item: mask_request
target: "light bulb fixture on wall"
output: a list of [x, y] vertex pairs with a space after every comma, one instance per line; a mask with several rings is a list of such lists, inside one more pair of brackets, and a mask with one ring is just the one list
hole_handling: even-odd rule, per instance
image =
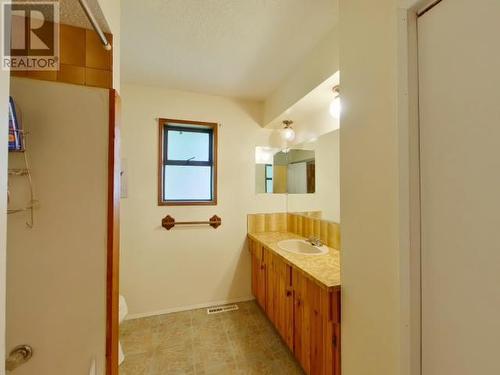
[[330, 114], [333, 118], [338, 119], [340, 118], [341, 108], [340, 89], [340, 85], [335, 85], [332, 90], [333, 92], [334, 98], [331, 103], [329, 109]]
[[284, 120], [283, 123], [284, 127], [281, 131], [281, 136], [284, 141], [290, 142], [294, 140], [295, 138], [295, 132], [293, 128], [291, 126], [293, 123], [293, 121], [289, 120]]

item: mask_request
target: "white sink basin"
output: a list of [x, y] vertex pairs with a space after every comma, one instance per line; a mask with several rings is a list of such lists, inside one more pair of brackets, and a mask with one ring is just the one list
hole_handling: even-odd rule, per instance
[[328, 248], [325, 246], [314, 246], [304, 240], [300, 240], [294, 239], [296, 240], [286, 240], [278, 242], [278, 247], [283, 250], [286, 251], [297, 254], [308, 255], [322, 255], [328, 253]]

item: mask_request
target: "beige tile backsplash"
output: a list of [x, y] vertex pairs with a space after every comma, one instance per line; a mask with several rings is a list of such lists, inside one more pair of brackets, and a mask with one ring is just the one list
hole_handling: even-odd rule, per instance
[[318, 237], [328, 246], [340, 250], [340, 224], [300, 214], [288, 213], [270, 213], [268, 214], [248, 214], [248, 225], [247, 229], [249, 233], [276, 232], [289, 232], [294, 233], [303, 237]]

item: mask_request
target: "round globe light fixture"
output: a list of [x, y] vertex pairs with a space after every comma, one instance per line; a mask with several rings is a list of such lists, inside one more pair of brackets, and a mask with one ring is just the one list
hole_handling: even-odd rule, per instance
[[295, 138], [295, 132], [291, 125], [293, 124], [293, 121], [287, 120], [285, 120], [283, 121], [284, 127], [281, 131], [281, 138], [285, 141], [290, 142], [294, 140]]

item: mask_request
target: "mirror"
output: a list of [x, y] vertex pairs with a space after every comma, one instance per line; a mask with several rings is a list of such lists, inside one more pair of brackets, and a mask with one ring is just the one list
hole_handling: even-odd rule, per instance
[[314, 194], [291, 194], [287, 195], [287, 212], [300, 213], [319, 218], [336, 222], [340, 222], [340, 176], [339, 172], [340, 168], [339, 157], [339, 130], [335, 130], [322, 135], [318, 138], [302, 144], [299, 146], [314, 149], [315, 155], [315, 177], [316, 181]]
[[261, 147], [256, 147], [256, 180], [255, 184], [257, 193], [277, 194], [311, 194], [315, 193], [316, 178], [315, 175], [315, 151], [306, 145], [283, 150]]
[[281, 150], [277, 148], [261, 147], [256, 147], [256, 192], [260, 194], [286, 194], [287, 208], [288, 212], [298, 213], [336, 222], [340, 222], [339, 130], [329, 132], [311, 140], [294, 145], [291, 149]]

